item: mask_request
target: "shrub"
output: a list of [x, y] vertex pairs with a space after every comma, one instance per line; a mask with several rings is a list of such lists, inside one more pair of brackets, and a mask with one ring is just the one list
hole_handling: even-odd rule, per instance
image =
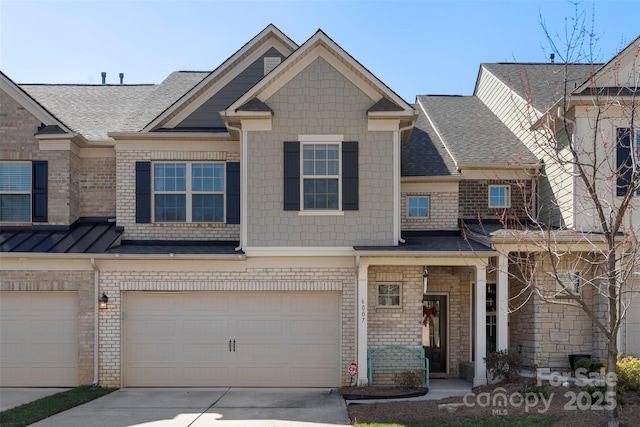
[[640, 359], [632, 356], [626, 356], [617, 360], [617, 383], [619, 388], [623, 390], [635, 391], [640, 390]]
[[486, 358], [484, 358], [488, 372], [495, 378], [497, 378], [509, 381], [519, 374], [522, 363], [521, 357], [516, 353], [510, 353], [506, 350], [502, 350], [489, 353]]
[[518, 392], [520, 394], [528, 401], [535, 401], [539, 398], [548, 398], [548, 391], [546, 386], [544, 385], [533, 383], [529, 384], [525, 384]]
[[591, 370], [591, 363], [592, 363], [591, 359], [585, 358], [584, 358], [577, 361], [574, 366], [576, 371], [578, 371], [578, 369], [583, 369], [588, 372], [592, 371]]
[[424, 376], [424, 372], [420, 370], [416, 370], [412, 371], [407, 371], [395, 372], [393, 375], [393, 381], [397, 384], [403, 387], [410, 388], [417, 387], [421, 385], [423, 381]]

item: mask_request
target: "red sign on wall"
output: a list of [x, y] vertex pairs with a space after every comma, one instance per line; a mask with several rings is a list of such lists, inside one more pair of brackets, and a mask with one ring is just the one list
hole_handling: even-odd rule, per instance
[[357, 364], [352, 362], [349, 366], [348, 370], [348, 374], [352, 377], [354, 377], [356, 376], [358, 371]]

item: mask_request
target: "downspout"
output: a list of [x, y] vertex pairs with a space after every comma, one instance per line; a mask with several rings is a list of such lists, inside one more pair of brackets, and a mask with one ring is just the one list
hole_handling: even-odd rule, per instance
[[235, 251], [241, 251], [245, 243], [246, 234], [244, 230], [246, 226], [246, 220], [245, 218], [246, 212], [245, 208], [246, 204], [244, 199], [247, 197], [247, 192], [245, 188], [247, 180], [246, 175], [247, 171], [245, 155], [246, 157], [246, 134], [242, 131], [241, 127], [232, 126], [227, 120], [226, 126], [228, 129], [237, 131], [239, 133], [240, 145], [240, 241], [239, 246], [235, 248]]
[[394, 227], [397, 234], [397, 241], [403, 244], [406, 242], [401, 236], [401, 187], [400, 189], [401, 181], [401, 135], [403, 131], [413, 128], [415, 124], [412, 124], [398, 129], [397, 136], [394, 140], [394, 149], [395, 153], [394, 168], [396, 168], [396, 172], [394, 175], [394, 203], [396, 203], [394, 217], [396, 217]]
[[100, 273], [97, 265], [93, 257], [89, 260], [94, 271], [94, 300], [93, 298], [94, 305], [94, 365], [94, 379], [93, 377], [92, 387], [96, 388], [99, 383], [99, 310], [98, 304], [99, 284]]

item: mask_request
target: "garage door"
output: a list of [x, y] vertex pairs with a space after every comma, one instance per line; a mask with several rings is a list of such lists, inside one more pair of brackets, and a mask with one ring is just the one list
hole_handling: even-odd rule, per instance
[[78, 300], [76, 292], [0, 292], [0, 386], [78, 386]]
[[124, 382], [126, 386], [324, 386], [339, 386], [340, 342], [340, 296], [336, 294], [221, 294], [201, 293], [179, 294], [153, 293], [127, 293], [124, 298]]

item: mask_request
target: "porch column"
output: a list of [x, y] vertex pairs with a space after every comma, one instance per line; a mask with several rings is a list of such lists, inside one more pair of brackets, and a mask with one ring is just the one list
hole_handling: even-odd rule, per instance
[[357, 362], [358, 366], [357, 385], [368, 385], [368, 380], [367, 358], [368, 340], [368, 318], [367, 314], [368, 308], [368, 292], [367, 288], [368, 282], [368, 266], [360, 266], [358, 268], [357, 308], [356, 312], [357, 314]]
[[473, 383], [474, 387], [487, 384], [487, 380], [486, 365], [484, 359], [486, 356], [486, 267], [482, 264], [478, 264], [476, 268], [475, 295], [475, 303], [474, 334], [475, 338], [474, 345], [474, 353], [475, 357], [474, 364], [474, 379]]
[[497, 261], [497, 300], [496, 319], [497, 337], [496, 344], [497, 350], [508, 350], [509, 345], [508, 336], [509, 338], [508, 323], [508, 256], [505, 254], [499, 254]]

